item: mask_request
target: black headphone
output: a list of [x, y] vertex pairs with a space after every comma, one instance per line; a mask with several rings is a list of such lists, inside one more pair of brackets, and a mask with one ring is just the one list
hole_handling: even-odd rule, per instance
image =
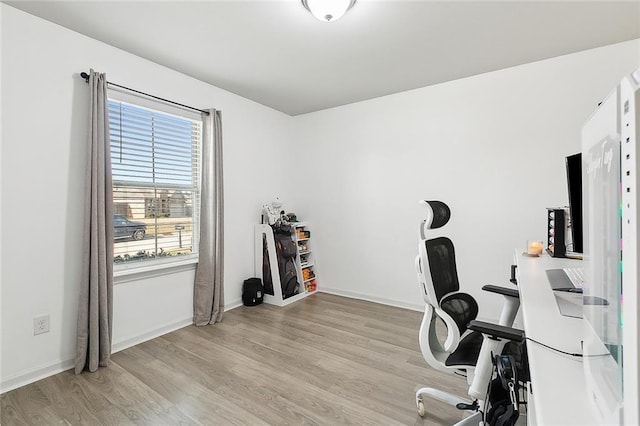
[[517, 371], [515, 367], [515, 362], [514, 358], [510, 355], [500, 355], [496, 357], [495, 361], [498, 377], [500, 378], [504, 388], [508, 390], [508, 382], [513, 382], [517, 381]]
[[515, 424], [519, 416], [518, 406], [519, 402], [517, 390], [517, 372], [514, 359], [511, 355], [497, 355], [494, 359], [494, 363], [496, 367], [497, 377], [491, 383], [491, 396], [498, 401], [491, 401], [491, 407], [488, 411], [486, 417], [487, 423], [492, 426], [511, 426]]

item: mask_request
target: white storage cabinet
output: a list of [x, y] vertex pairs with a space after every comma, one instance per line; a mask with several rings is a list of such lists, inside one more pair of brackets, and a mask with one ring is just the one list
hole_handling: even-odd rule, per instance
[[254, 232], [255, 239], [254, 244], [255, 276], [261, 278], [264, 283], [263, 270], [263, 245], [266, 240], [273, 285], [274, 295], [264, 294], [264, 302], [280, 306], [285, 306], [317, 292], [317, 278], [315, 258], [312, 247], [312, 240], [307, 222], [298, 222], [293, 224], [294, 232], [292, 236], [297, 248], [297, 255], [295, 261], [298, 280], [300, 284], [299, 293], [283, 300], [283, 298], [273, 230], [269, 224], [256, 224]]

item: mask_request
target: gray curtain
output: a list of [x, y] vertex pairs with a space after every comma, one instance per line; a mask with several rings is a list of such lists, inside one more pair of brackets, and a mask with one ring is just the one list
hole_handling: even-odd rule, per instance
[[222, 149], [222, 135], [221, 112], [211, 108], [208, 115], [202, 114], [203, 128], [201, 197], [199, 247], [199, 260], [196, 271], [194, 287], [194, 324], [198, 326], [202, 325], [213, 324], [222, 320], [224, 309], [224, 245], [224, 221]]
[[107, 100], [107, 86], [106, 75], [90, 71], [89, 79], [90, 95], [90, 117], [85, 181], [86, 185], [83, 262], [82, 276], [78, 314], [75, 368], [75, 373], [79, 374], [85, 369], [94, 372], [101, 366], [107, 366], [111, 352], [113, 308], [113, 230], [111, 165]]

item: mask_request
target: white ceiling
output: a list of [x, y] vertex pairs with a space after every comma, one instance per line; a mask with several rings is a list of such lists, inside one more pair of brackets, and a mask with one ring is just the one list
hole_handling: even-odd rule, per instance
[[317, 21], [304, 9], [299, 0], [263, 1], [94, 1], [51, 1], [3, 1], [13, 6], [114, 46], [291, 115], [301, 114], [434, 84], [640, 37], [640, 2], [636, 1], [473, 1], [389, 1], [361, 0], [339, 21], [328, 23]]

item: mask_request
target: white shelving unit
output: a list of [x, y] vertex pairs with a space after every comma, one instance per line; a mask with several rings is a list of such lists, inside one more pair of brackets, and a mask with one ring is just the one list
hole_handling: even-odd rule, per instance
[[274, 237], [272, 228], [267, 224], [256, 224], [254, 230], [254, 270], [255, 276], [261, 278], [264, 283], [263, 270], [263, 246], [265, 239], [267, 246], [274, 294], [272, 295], [265, 293], [263, 302], [279, 306], [285, 306], [317, 292], [317, 285], [315, 269], [315, 261], [311, 247], [311, 239], [305, 236], [304, 232], [310, 232], [305, 222], [299, 222], [294, 224], [294, 232], [292, 237], [296, 244], [297, 250], [297, 255], [295, 260], [297, 277], [300, 284], [299, 294], [283, 299], [281, 282]]
[[294, 239], [296, 243], [298, 252], [296, 259], [296, 263], [298, 274], [298, 279], [305, 291], [305, 292], [310, 294], [317, 291], [317, 280], [315, 266], [315, 260], [309, 228], [307, 222], [299, 222], [295, 224]]

